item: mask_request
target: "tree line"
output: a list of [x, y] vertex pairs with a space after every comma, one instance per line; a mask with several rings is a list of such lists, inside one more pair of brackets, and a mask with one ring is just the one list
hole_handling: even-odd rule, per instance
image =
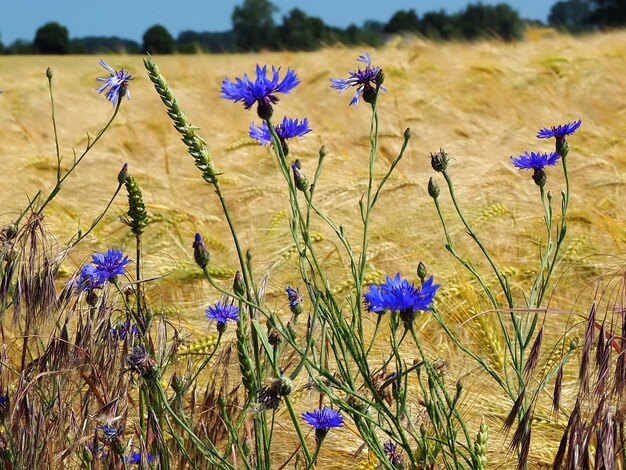
[[[214, 53], [277, 50], [310, 51], [329, 44], [380, 46], [390, 34], [415, 34], [434, 40], [472, 40], [494, 37], [507, 41], [522, 40], [527, 21], [522, 19], [518, 12], [505, 3], [495, 5], [471, 4], [457, 13], [449, 14], [443, 10], [427, 12], [420, 17], [414, 9], [396, 11], [387, 22], [367, 21], [360, 26], [353, 24], [344, 29], [327, 25], [319, 18], [309, 15], [296, 7], [282, 17], [282, 23], [275, 22], [274, 16], [278, 9], [270, 0], [245, 0], [232, 11], [232, 29], [224, 32], [208, 32], [182, 31], [176, 39], [162, 25], [154, 25], [144, 33], [142, 43], [123, 38], [94, 36], [70, 39], [68, 29], [55, 22], [47, 23], [38, 29], [32, 42], [19, 40], [5, 47], [0, 43], [0, 52], [7, 54], [86, 54], [110, 52], [142, 53], [147, 52], [155, 54], [210, 52]], [[549, 25], [565, 31], [576, 33], [626, 25], [626, 0], [560, 0], [552, 6], [549, 17]]]

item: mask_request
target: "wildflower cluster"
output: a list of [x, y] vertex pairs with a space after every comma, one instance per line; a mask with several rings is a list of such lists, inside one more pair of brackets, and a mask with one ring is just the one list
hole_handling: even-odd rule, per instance
[[539, 187], [543, 187], [548, 179], [544, 169], [547, 166], [554, 166], [560, 158], [565, 158], [569, 148], [565, 137], [575, 132], [583, 122], [579, 120], [564, 125], [554, 126], [550, 128], [543, 128], [538, 131], [537, 138], [550, 138], [554, 137], [556, 140], [556, 150], [550, 153], [526, 152], [522, 155], [516, 157], [510, 156], [511, 160], [514, 166], [521, 170], [533, 169], [533, 179]]

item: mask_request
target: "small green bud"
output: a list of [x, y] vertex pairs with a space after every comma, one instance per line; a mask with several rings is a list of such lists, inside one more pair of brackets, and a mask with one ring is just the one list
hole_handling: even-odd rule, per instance
[[309, 183], [307, 179], [303, 174], [298, 167], [295, 162], [292, 166], [293, 173], [295, 185], [298, 190], [304, 192], [308, 190]]
[[205, 246], [201, 236], [199, 233], [196, 233], [194, 242], [193, 243], [194, 253], [194, 257], [195, 261], [200, 267], [204, 269], [209, 263], [210, 259], [210, 254]]
[[278, 392], [280, 396], [285, 396], [290, 395], [293, 389], [293, 385], [291, 381], [288, 377], [281, 377], [279, 380]]
[[568, 154], [569, 150], [569, 146], [565, 138], [557, 138], [556, 141], [556, 152], [563, 158], [565, 158]]
[[271, 328], [268, 333], [268, 343], [274, 347], [278, 346], [282, 341], [282, 337], [278, 331], [275, 328]]
[[176, 372], [175, 372], [171, 380], [171, 385], [172, 389], [177, 393], [175, 394], [180, 394], [184, 389], [184, 382], [179, 376]]
[[52, 79], [54, 74], [52, 69], [49, 66], [46, 70], [46, 77], [50, 80]]
[[410, 128], [406, 128], [403, 135], [404, 139], [408, 141], [412, 136], [412, 134]]
[[417, 269], [417, 274], [422, 283], [423, 283], [427, 275], [427, 271], [426, 267], [423, 262], [419, 261]]
[[442, 172], [446, 170], [449, 160], [447, 153], [441, 148], [440, 148], [439, 152], [435, 153], [431, 153], [431, 165], [434, 170], [438, 172]]
[[88, 289], [87, 292], [86, 300], [88, 305], [92, 307], [94, 307], [97, 305], [99, 298], [97, 293], [92, 289]]
[[375, 80], [376, 85], [380, 86], [379, 87], [383, 84], [385, 80], [385, 76], [384, 72], [382, 68], [380, 68], [376, 75]]
[[438, 183], [431, 177], [429, 178], [428, 187], [428, 193], [433, 199], [437, 199], [440, 193], [440, 189]]
[[17, 226], [13, 223], [9, 223], [2, 231], [3, 238], [4, 238], [8, 241], [13, 239], [17, 234], [18, 230]]
[[128, 163], [125, 163], [122, 168], [118, 174], [117, 180], [120, 185], [124, 184], [128, 174]]
[[325, 146], [322, 146], [319, 151], [319, 156], [320, 160], [324, 159], [327, 156], [328, 152]]
[[233, 283], [233, 290], [237, 295], [242, 296], [244, 295], [246, 290], [244, 281], [240, 271], [236, 271]]

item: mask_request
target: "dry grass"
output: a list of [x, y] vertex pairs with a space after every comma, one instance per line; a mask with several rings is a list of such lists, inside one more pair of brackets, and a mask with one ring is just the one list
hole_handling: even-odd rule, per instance
[[[488, 314], [471, 319], [486, 307], [442, 248], [442, 232], [425, 188], [431, 172], [428, 154], [443, 146], [453, 159], [450, 171], [467, 213], [501, 265], [509, 270], [513, 285], [528, 286], [528, 275], [535, 269], [543, 216], [530, 175], [518, 173], [509, 163], [509, 156], [528, 150], [551, 150], [552, 143], [534, 139], [537, 128], [581, 118], [584, 126], [570, 139], [571, 213], [563, 277], [549, 304], [555, 313], [549, 315], [544, 344], [553, 344], [569, 330], [587, 311], [591, 285], [599, 275], [622, 270], [626, 212], [621, 202], [625, 192], [626, 148], [626, 31], [577, 38], [533, 32], [529, 41], [515, 45], [496, 42], [435, 44], [417, 40], [398, 41], [371, 54], [376, 64], [384, 67], [388, 91], [379, 104], [382, 127], [380, 170], [397, 154], [405, 126], [414, 131], [408, 152], [389, 185], [372, 223], [371, 276], [399, 271], [410, 276], [421, 259], [446, 287], [438, 305], [466, 330], [466, 339], [481, 346], [494, 365], [502, 360], [497, 342], [489, 332], [493, 322]], [[200, 127], [220, 171], [244, 248], [251, 248], [258, 277], [269, 270], [268, 297], [281, 296], [284, 285], [297, 279], [295, 259], [290, 260], [286, 193], [268, 149], [249, 144], [246, 131], [255, 114], [218, 98], [221, 79], [252, 72], [256, 62], [294, 67], [303, 84], [281, 101], [275, 114], [309, 118], [314, 132], [289, 147], [311, 174], [322, 143], [330, 150], [318, 189], [319, 203], [357, 237], [358, 201], [366, 180], [368, 110], [348, 108], [349, 95], [336, 96], [329, 88], [328, 78], [342, 76], [354, 67], [359, 50], [336, 47], [312, 53], [244, 55], [156, 57], [157, 62], [191, 121]], [[196, 231], [203, 233], [216, 268], [227, 279], [236, 265], [229, 235], [210, 186], [203, 183], [145, 74], [140, 56], [105, 57], [112, 66], [128, 68], [136, 77], [131, 87], [132, 101], [125, 102], [114, 128], [68, 181], [60, 197], [48, 208], [46, 221], [60, 237], [91, 221], [116, 187], [116, 174], [127, 161], [143, 192], [153, 222], [146, 231], [146, 274], [166, 276], [148, 291], [157, 307], [176, 307], [200, 348], [209, 346], [202, 308], [218, 295], [197, 279], [190, 244]], [[7, 223], [38, 189], [52, 187], [55, 160], [45, 75], [47, 65], [55, 71], [55, 98], [63, 154], [67, 160], [86, 143], [85, 130], [94, 135], [113, 109], [94, 92], [96, 75], [101, 74], [95, 57], [0, 57], [0, 143], [0, 222]], [[445, 342], [435, 323], [423, 318], [422, 332], [434, 355], [452, 356], [457, 364], [448, 373], [466, 382], [464, 412], [469, 416], [485, 416], [491, 427], [490, 458], [507, 468], [506, 436], [499, 431], [511, 405]], [[535, 427], [531, 463], [551, 462], [567, 419], [551, 415], [547, 396], [543, 421]], [[127, 231], [112, 212], [89, 243], [80, 246], [65, 269], [69, 274], [95, 247], [133, 245]], [[348, 278], [329, 233], [320, 222], [320, 244], [327, 254], [326, 262], [339, 289]], [[562, 183], [559, 172], [551, 172], [548, 186], [558, 196]], [[337, 454], [330, 449], [321, 458], [320, 468], [328, 468]], [[340, 436], [342, 450], [353, 440], [356, 451], [359, 441]], [[469, 242], [460, 245], [464, 253], [477, 254]], [[125, 211], [125, 198], [119, 197], [116, 213]], [[457, 225], [453, 230], [460, 243], [465, 232]], [[569, 407], [566, 383], [563, 401]]]

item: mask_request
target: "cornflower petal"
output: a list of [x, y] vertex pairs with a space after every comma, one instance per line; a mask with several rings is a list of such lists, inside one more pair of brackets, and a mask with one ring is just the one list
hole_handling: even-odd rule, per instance
[[554, 166], [561, 156], [556, 152], [546, 153], [526, 152], [522, 155], [518, 155], [518, 157], [510, 157], [514, 166], [521, 170], [531, 169], [536, 170], [541, 170], [546, 166]]
[[[284, 143], [285, 140], [297, 137], [301, 137], [310, 132], [309, 122], [307, 118], [303, 118], [300, 122], [296, 119], [292, 119], [284, 117], [281, 123], [273, 127], [280, 141]], [[259, 141], [261, 146], [271, 143], [271, 134], [266, 122], [262, 122], [261, 126], [257, 126], [251, 123], [249, 134], [251, 138]]]
[[[331, 78], [331, 88], [339, 90], [339, 93], [351, 87], [357, 87], [356, 91], [349, 105], [353, 105], [357, 106], [361, 97], [366, 90], [374, 91], [376, 84], [376, 78], [380, 70], [380, 67], [372, 67], [371, 62], [371, 58], [368, 53], [364, 52], [357, 58], [357, 62], [364, 63], [366, 66], [364, 70], [359, 69], [355, 72], [349, 72], [349, 77], [346, 79]], [[380, 90], [387, 91], [381, 85]]]
[[128, 90], [128, 82], [133, 79], [132, 75], [123, 69], [118, 71], [109, 66], [102, 58], [99, 63], [106, 70], [110, 73], [109, 77], [99, 77], [95, 80], [105, 83], [101, 87], [97, 88], [98, 93], [100, 94], [109, 88], [104, 97], [114, 105], [114, 106], [118, 104], [119, 98], [126, 95], [130, 101], [130, 93]]
[[538, 131], [537, 136], [539, 138], [549, 138], [554, 137], [558, 140], [559, 139], [564, 139], [568, 135], [572, 134], [582, 125], [582, 120], [579, 119], [578, 121], [571, 122], [567, 124], [557, 126], [553, 126], [549, 128], [543, 128]]
[[312, 426], [316, 430], [320, 430], [324, 431], [334, 427], [341, 427], [343, 424], [343, 418], [338, 411], [332, 409], [325, 406], [324, 408], [302, 413], [302, 416], [306, 422]]
[[206, 318], [215, 321], [219, 324], [225, 324], [229, 321], [233, 321], [237, 322], [239, 319], [239, 309], [237, 306], [230, 304], [226, 304], [220, 302], [208, 307], [205, 312]]
[[250, 80], [245, 73], [243, 79], [235, 78], [235, 83], [226, 78], [222, 81], [221, 97], [236, 102], [243, 101], [245, 109], [249, 109], [256, 103], [265, 106], [276, 103], [279, 99], [275, 93], [282, 93], [287, 94], [300, 83], [299, 79], [293, 70], [288, 68], [282, 81], [279, 81], [280, 77], [280, 68], [272, 67], [272, 76], [270, 80], [267, 75], [267, 66], [260, 67], [257, 63], [256, 68], [256, 78], [254, 82]]

